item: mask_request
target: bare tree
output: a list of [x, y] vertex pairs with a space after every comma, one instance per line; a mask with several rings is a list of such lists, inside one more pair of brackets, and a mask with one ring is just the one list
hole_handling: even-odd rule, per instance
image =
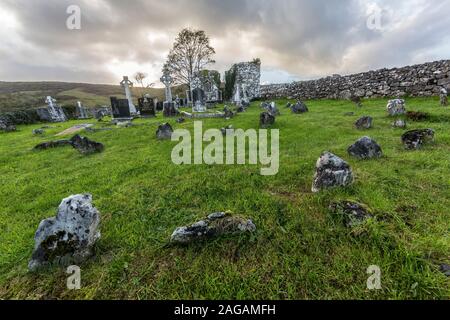
[[209, 39], [204, 31], [188, 29], [184, 29], [178, 34], [173, 47], [169, 54], [166, 62], [163, 68], [163, 73], [168, 72], [174, 80], [174, 84], [186, 84], [190, 86], [190, 83], [194, 74], [201, 71], [209, 64], [216, 63], [212, 58], [216, 51], [210, 46]]
[[146, 73], [138, 71], [134, 76], [134, 78], [139, 85], [140, 83], [141, 89], [141, 94], [143, 97], [144, 93], [144, 89], [145, 87], [144, 85], [144, 81], [147, 77], [148, 75]]

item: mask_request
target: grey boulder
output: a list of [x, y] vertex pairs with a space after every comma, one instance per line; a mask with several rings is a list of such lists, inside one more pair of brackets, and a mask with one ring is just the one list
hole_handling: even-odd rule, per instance
[[336, 187], [344, 187], [350, 185], [353, 181], [353, 175], [351, 167], [344, 160], [333, 154], [329, 152], [324, 152], [318, 160], [316, 164], [316, 171], [312, 187], [312, 192], [318, 192], [324, 189]]
[[28, 266], [30, 271], [34, 271], [40, 268], [53, 264], [65, 266], [75, 263], [76, 264], [81, 263], [92, 256], [95, 243], [100, 237], [99, 227], [100, 217], [98, 210], [92, 204], [92, 196], [89, 194], [74, 195], [62, 200], [57, 213], [56, 217], [42, 220], [35, 234], [35, 246]]
[[372, 128], [373, 122], [373, 118], [369, 116], [366, 116], [362, 117], [355, 122], [355, 127], [359, 130], [369, 129]]
[[170, 124], [168, 123], [164, 123], [158, 127], [158, 129], [156, 133], [157, 139], [162, 140], [170, 140], [172, 136], [173, 132], [173, 130]]
[[433, 129], [420, 129], [418, 130], [412, 130], [407, 132], [402, 135], [402, 141], [406, 149], [410, 150], [419, 149], [425, 144], [434, 141], [434, 139], [435, 133]]
[[256, 227], [252, 220], [229, 214], [222, 212], [218, 212], [210, 215], [206, 218], [191, 225], [177, 228], [173, 233], [171, 237], [171, 242], [177, 244], [188, 244], [199, 240], [226, 235], [231, 235], [255, 231]]
[[365, 136], [358, 140], [353, 145], [348, 148], [348, 154], [358, 159], [363, 160], [375, 158], [379, 158], [383, 156], [382, 148], [377, 144], [377, 142], [369, 137]]
[[293, 113], [298, 114], [309, 112], [309, 110], [305, 103], [304, 103], [301, 101], [297, 101], [297, 103], [296, 104], [291, 106], [291, 109]]
[[392, 116], [403, 115], [406, 113], [405, 100], [401, 99], [393, 99], [395, 100], [390, 100], [387, 105], [387, 110], [389, 115]]

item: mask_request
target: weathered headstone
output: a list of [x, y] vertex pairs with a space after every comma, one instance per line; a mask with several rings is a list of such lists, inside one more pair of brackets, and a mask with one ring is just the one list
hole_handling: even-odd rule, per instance
[[170, 140], [172, 136], [173, 132], [173, 130], [170, 124], [169, 123], [165, 123], [159, 126], [157, 131], [156, 134], [157, 139], [162, 140]]
[[266, 111], [260, 114], [260, 124], [261, 128], [266, 128], [272, 126], [275, 122], [275, 116], [270, 113]]
[[448, 92], [446, 88], [441, 88], [440, 93], [440, 102], [441, 106], [448, 106]]
[[296, 104], [291, 106], [291, 109], [293, 113], [298, 114], [309, 112], [309, 110], [305, 103], [301, 101], [297, 101], [297, 103]]
[[405, 100], [401, 99], [396, 99], [388, 101], [387, 110], [390, 116], [404, 115], [406, 112]]
[[129, 80], [128, 76], [124, 76], [122, 81], [121, 81], [120, 85], [124, 88], [125, 92], [126, 99], [128, 100], [128, 104], [129, 112], [131, 115], [136, 115], [137, 113], [136, 107], [135, 107], [132, 99], [131, 88], [133, 87], [133, 83]]
[[67, 121], [67, 117], [61, 107], [57, 105], [56, 100], [51, 97], [52, 96], [47, 96], [46, 100], [44, 101], [48, 104], [47, 108], [41, 108], [37, 109], [38, 116], [39, 116], [42, 121], [55, 122], [63, 122]]
[[209, 238], [222, 236], [225, 235], [232, 234], [250, 233], [256, 231], [256, 227], [252, 220], [237, 216], [235, 216], [222, 212], [211, 214], [206, 218], [191, 225], [177, 228], [173, 233], [171, 237], [171, 242], [177, 244], [188, 244], [197, 241], [201, 241]]
[[377, 142], [369, 137], [363, 137], [357, 141], [351, 146], [348, 149], [348, 154], [358, 159], [363, 160], [375, 158], [379, 158], [383, 156], [382, 148], [377, 144]]
[[362, 117], [355, 122], [355, 127], [359, 130], [369, 129], [372, 128], [373, 120], [373, 118], [369, 116], [366, 116]]
[[197, 89], [192, 90], [193, 102], [193, 112], [205, 112], [207, 111], [206, 102], [206, 96], [204, 90], [200, 88], [195, 88]]
[[411, 150], [415, 149], [419, 149], [425, 144], [434, 141], [434, 139], [435, 133], [433, 129], [421, 129], [417, 130], [412, 130], [407, 132], [402, 135], [402, 141], [406, 149]]
[[350, 185], [353, 181], [353, 174], [351, 169], [347, 162], [335, 155], [329, 152], [324, 152], [318, 160], [316, 164], [316, 172], [314, 178], [312, 189], [312, 192], [318, 192], [323, 189], [337, 187], [344, 187]]
[[138, 101], [139, 106], [139, 110], [141, 117], [147, 118], [156, 116], [156, 109], [154, 104], [154, 100], [148, 95], [146, 95], [142, 98], [139, 98]]
[[80, 101], [77, 101], [76, 111], [76, 115], [77, 119], [81, 120], [85, 119], [89, 119], [90, 117], [88, 113], [88, 110], [84, 107]]
[[54, 263], [65, 266], [75, 263], [81, 263], [92, 256], [95, 243], [100, 237], [100, 232], [98, 229], [100, 221], [100, 215], [98, 211], [92, 204], [92, 197], [89, 193], [82, 195], [74, 195], [62, 200], [56, 216], [42, 221], [39, 226], [35, 235], [35, 246], [28, 266], [30, 271], [34, 271]]

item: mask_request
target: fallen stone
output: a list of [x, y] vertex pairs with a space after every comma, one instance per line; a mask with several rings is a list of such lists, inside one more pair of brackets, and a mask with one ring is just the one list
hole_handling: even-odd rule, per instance
[[79, 136], [80, 135], [76, 135], [70, 139], [71, 145], [80, 152], [80, 153], [85, 155], [95, 153], [99, 153], [103, 151], [104, 149], [104, 144], [89, 140], [88, 138]]
[[69, 140], [58, 140], [56, 141], [52, 141], [41, 143], [35, 146], [34, 149], [37, 150], [45, 150], [53, 148], [63, 147], [64, 146], [71, 145], [71, 141]]
[[343, 217], [345, 225], [348, 227], [354, 227], [362, 224], [368, 219], [373, 217], [373, 216], [370, 210], [366, 205], [359, 203], [351, 201], [342, 201], [338, 202], [334, 202], [330, 204], [329, 209], [333, 214], [340, 215]]
[[34, 271], [38, 269], [52, 264], [56, 264], [64, 266], [81, 263], [92, 256], [94, 245], [100, 237], [100, 233], [98, 229], [100, 221], [100, 216], [98, 211], [92, 204], [92, 197], [89, 193], [82, 195], [74, 195], [62, 200], [57, 213], [56, 217], [43, 220], [40, 224], [35, 235], [35, 246], [28, 266], [30, 271]]
[[180, 124], [185, 122], [186, 121], [185, 118], [180, 118], [175, 121]]
[[158, 127], [158, 129], [156, 133], [157, 139], [162, 140], [164, 140], [171, 139], [173, 132], [173, 130], [170, 124], [168, 123], [164, 123]]
[[32, 132], [33, 135], [41, 135], [45, 133], [46, 132], [42, 129], [34, 129]]
[[356, 121], [355, 126], [358, 130], [363, 130], [372, 128], [373, 122], [373, 118], [369, 116], [366, 116], [362, 117]]
[[350, 185], [353, 181], [353, 174], [351, 169], [349, 165], [344, 160], [333, 154], [329, 152], [324, 152], [318, 160], [316, 164], [316, 172], [314, 178], [312, 189], [312, 192], [318, 192], [323, 189], [337, 187], [344, 187]]
[[232, 235], [250, 232], [255, 232], [256, 227], [252, 220], [243, 218], [238, 216], [234, 216], [223, 212], [215, 213], [210, 215], [205, 219], [199, 221], [191, 225], [177, 228], [173, 233], [171, 237], [171, 242], [178, 244], [188, 244], [196, 241], [203, 240], [214, 237], [217, 237], [225, 235]]
[[418, 130], [412, 130], [407, 132], [402, 135], [402, 141], [406, 149], [411, 150], [416, 149], [420, 149], [423, 145], [428, 143], [434, 141], [434, 139], [435, 133], [433, 129], [420, 129]]
[[377, 158], [382, 158], [383, 154], [381, 147], [377, 143], [377, 142], [370, 138], [366, 136], [361, 138], [348, 148], [348, 154], [360, 160], [363, 160]]
[[270, 113], [266, 111], [260, 114], [260, 125], [262, 128], [266, 128], [272, 126], [275, 122], [275, 116]]
[[406, 113], [405, 100], [401, 99], [394, 99], [396, 100], [391, 100], [389, 101], [387, 106], [387, 110], [390, 116], [402, 115]]
[[304, 103], [301, 101], [297, 101], [297, 103], [291, 107], [292, 112], [296, 114], [299, 114], [309, 112], [309, 110], [305, 103]]
[[404, 129], [408, 126], [407, 125], [406, 121], [400, 119], [395, 121], [394, 122], [392, 125], [394, 128], [399, 128]]

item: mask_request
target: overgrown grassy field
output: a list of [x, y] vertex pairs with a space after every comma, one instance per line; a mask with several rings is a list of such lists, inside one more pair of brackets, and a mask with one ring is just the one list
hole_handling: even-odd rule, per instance
[[[436, 132], [436, 142], [418, 151], [405, 151], [400, 140], [403, 130], [393, 128], [385, 110], [387, 99], [366, 100], [362, 109], [357, 109], [351, 102], [324, 100], [306, 102], [311, 112], [296, 116], [283, 107], [287, 101], [278, 101], [282, 115], [277, 118], [273, 129], [280, 129], [280, 171], [275, 177], [260, 176], [259, 166], [245, 165], [194, 165], [176, 166], [171, 161], [171, 152], [176, 142], [156, 140], [155, 133], [158, 124], [168, 120], [164, 118], [135, 120], [135, 126], [82, 134], [105, 145], [105, 152], [85, 157], [70, 147], [37, 152], [30, 150], [38, 143], [54, 139], [55, 134], [81, 121], [58, 124], [40, 137], [32, 136], [32, 130], [43, 125], [19, 126], [16, 133], [0, 134], [0, 299], [59, 299], [449, 299], [450, 281], [439, 269], [439, 264], [450, 262], [450, 108], [441, 108], [436, 98], [411, 98], [406, 100], [408, 110], [429, 112], [433, 117], [427, 122], [409, 122], [409, 129], [432, 127]], [[91, 193], [100, 212], [102, 237], [97, 244], [95, 257], [82, 265], [82, 289], [77, 291], [67, 291], [65, 269], [57, 268], [34, 274], [26, 270], [34, 243], [33, 236], [41, 220], [54, 215], [62, 198], [79, 193]], [[252, 218], [259, 229], [254, 234], [216, 239], [184, 247], [167, 245], [175, 227], [192, 223], [210, 213], [227, 210]], [[323, 151], [333, 152], [349, 162], [357, 178], [351, 187], [312, 194], [311, 187], [316, 161]], [[375, 213], [375, 217], [357, 230], [348, 229], [327, 209], [331, 201], [351, 199], [367, 204]], [[347, 155], [347, 147], [364, 135], [372, 136], [382, 147], [386, 157], [378, 160], [358, 161]], [[249, 111], [230, 120], [208, 119], [203, 121], [204, 128], [220, 128], [229, 124], [242, 129], [259, 128], [260, 106], [255, 101]], [[382, 272], [382, 290], [367, 290], [367, 267], [378, 265]], [[352, 125], [362, 115], [374, 116], [374, 129], [359, 132]], [[173, 127], [193, 130], [193, 120], [178, 125], [173, 118], [169, 120]], [[355, 116], [344, 116], [345, 112], [355, 112]]]

